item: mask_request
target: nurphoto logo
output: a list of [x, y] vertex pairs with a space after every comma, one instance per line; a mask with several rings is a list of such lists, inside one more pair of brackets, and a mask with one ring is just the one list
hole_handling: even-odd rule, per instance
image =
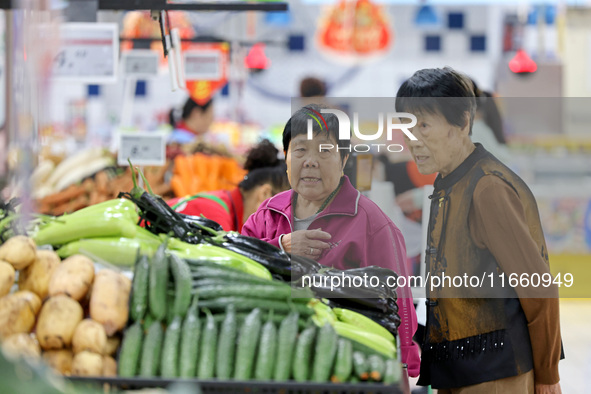
[[[333, 114], [337, 117], [339, 124], [339, 132], [338, 136], [339, 140], [351, 140], [351, 123], [347, 114], [340, 110], [323, 108], [319, 112], [309, 109], [312, 113], [309, 114], [312, 119], [308, 119], [307, 128], [307, 137], [310, 141], [313, 137], [313, 119], [318, 124], [321, 129], [328, 129], [326, 122], [322, 114], [328, 113]], [[386, 125], [387, 140], [391, 141], [394, 130], [401, 131], [411, 140], [416, 141], [417, 139], [409, 130], [417, 124], [417, 120], [414, 114], [403, 112], [386, 113], [387, 120]], [[349, 144], [349, 146], [335, 146], [332, 144], [319, 144], [320, 151], [324, 150], [337, 149], [337, 151], [346, 150], [350, 152], [357, 152], [361, 153], [369, 151], [376, 146], [378, 153], [383, 146], [390, 152], [396, 153], [403, 151], [403, 146], [399, 144], [373, 144]], [[356, 111], [353, 115], [353, 133], [359, 140], [366, 141], [375, 141], [382, 137], [384, 130], [384, 113], [378, 113], [378, 130], [372, 134], [366, 134], [361, 132], [359, 128], [359, 116]], [[394, 122], [395, 119], [410, 119], [410, 123], [402, 123]]]

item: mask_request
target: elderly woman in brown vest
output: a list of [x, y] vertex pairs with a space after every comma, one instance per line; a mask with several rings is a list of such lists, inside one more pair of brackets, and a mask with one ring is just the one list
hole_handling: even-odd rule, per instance
[[412, 133], [416, 139], [406, 141], [421, 174], [438, 173], [431, 201], [426, 260], [430, 281], [427, 285], [427, 324], [421, 364], [419, 385], [431, 385], [442, 393], [464, 394], [487, 393], [522, 394], [560, 393], [558, 363], [561, 356], [558, 295], [556, 287], [510, 287], [507, 280], [511, 275], [528, 276], [550, 274], [548, 256], [535, 199], [526, 184], [514, 173], [478, 144], [471, 143], [470, 134], [476, 106], [471, 80], [450, 68], [419, 70], [399, 88], [396, 100], [396, 112], [410, 112], [418, 118]]

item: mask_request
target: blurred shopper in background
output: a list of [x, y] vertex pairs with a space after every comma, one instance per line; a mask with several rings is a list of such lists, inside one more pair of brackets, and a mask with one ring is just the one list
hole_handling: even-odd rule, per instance
[[307, 77], [302, 79], [300, 83], [300, 97], [322, 97], [326, 96], [327, 92], [327, 88], [326, 83], [322, 80], [318, 78], [314, 77]]
[[187, 144], [193, 142], [196, 137], [204, 135], [208, 131], [214, 120], [214, 111], [213, 98], [204, 104], [197, 104], [190, 96], [186, 101], [181, 110], [175, 109], [170, 110], [169, 119], [173, 129], [168, 141], [169, 144]]
[[264, 140], [249, 151], [244, 167], [248, 172], [243, 181], [232, 191], [223, 190], [201, 193], [183, 198], [175, 198], [168, 202], [176, 211], [187, 215], [198, 216], [202, 214], [207, 218], [216, 221], [226, 231], [241, 231], [244, 223], [250, 215], [254, 213], [262, 202], [278, 193], [290, 189], [286, 172], [287, 167], [284, 161], [278, 159], [278, 150], [270, 141]]
[[474, 91], [477, 107], [472, 128], [471, 140], [476, 143], [481, 143], [485, 148], [488, 151], [501, 161], [506, 164], [510, 158], [508, 150], [506, 146], [506, 140], [504, 132], [503, 121], [499, 110], [492, 93], [480, 90], [477, 84], [472, 80], [474, 87]]
[[[470, 133], [476, 107], [473, 85], [467, 77], [449, 68], [420, 70], [401, 85], [396, 97], [396, 111], [413, 113], [417, 118], [417, 124], [411, 131], [417, 140], [406, 140], [420, 172], [424, 174], [439, 173], [434, 183], [427, 239], [426, 267], [431, 278], [443, 273], [450, 278], [504, 274], [521, 276], [550, 275], [548, 256], [535, 198], [527, 186], [518, 176], [481, 146], [470, 141]], [[497, 282], [487, 285], [486, 297], [468, 287], [427, 287], [427, 324], [422, 354], [419, 385], [433, 385], [440, 394], [471, 394], [482, 393], [533, 394], [560, 393], [558, 364], [561, 357], [560, 319], [557, 287], [506, 287]]]

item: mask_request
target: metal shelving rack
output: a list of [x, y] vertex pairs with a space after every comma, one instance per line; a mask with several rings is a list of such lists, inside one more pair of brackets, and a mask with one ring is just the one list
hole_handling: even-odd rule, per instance
[[98, 10], [146, 10], [169, 11], [173, 10], [192, 11], [286, 11], [289, 5], [285, 2], [277, 2], [273, 1], [263, 2], [253, 2], [237, 0], [235, 1], [228, 0], [220, 1], [202, 1], [184, 2], [165, 0], [98, 0]]

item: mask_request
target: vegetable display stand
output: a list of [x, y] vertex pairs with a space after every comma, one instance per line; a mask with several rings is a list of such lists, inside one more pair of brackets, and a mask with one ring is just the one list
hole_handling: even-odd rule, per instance
[[233, 394], [244, 393], [255, 394], [260, 393], [271, 394], [275, 393], [288, 394], [341, 394], [345, 393], [364, 394], [402, 394], [403, 392], [398, 385], [386, 385], [378, 383], [366, 383], [344, 384], [322, 383], [277, 382], [208, 380], [188, 379], [138, 378], [109, 378], [69, 377], [68, 379], [77, 383], [88, 383], [89, 385], [106, 384], [122, 389], [165, 388], [175, 383], [183, 383], [200, 388], [202, 394], [214, 393], [219, 394]]

